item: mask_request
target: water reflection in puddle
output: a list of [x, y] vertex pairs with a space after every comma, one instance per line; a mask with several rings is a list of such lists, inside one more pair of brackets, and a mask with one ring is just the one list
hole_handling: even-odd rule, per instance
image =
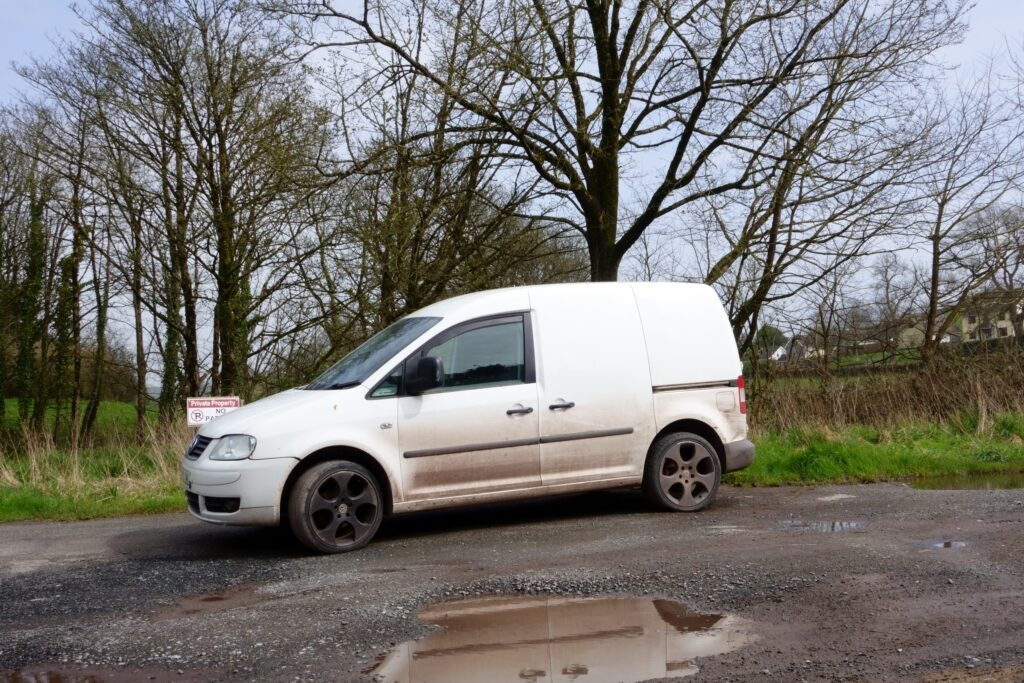
[[833, 533], [856, 532], [863, 532], [866, 526], [864, 522], [856, 521], [813, 521], [791, 520], [785, 520], [780, 523], [785, 530], [816, 533]]
[[946, 540], [933, 544], [932, 547], [938, 549], [961, 549], [966, 547], [967, 543], [963, 541], [951, 540]]
[[932, 477], [917, 479], [910, 482], [910, 486], [918, 489], [941, 490], [983, 490], [1024, 488], [1024, 473], [1003, 473], [995, 474]]
[[422, 621], [439, 626], [444, 630], [396, 646], [370, 671], [376, 680], [389, 683], [509, 681], [517, 683], [550, 683], [578, 680], [587, 683], [631, 681], [692, 675], [699, 670], [694, 660], [730, 652], [756, 640], [751, 622], [734, 616], [691, 613], [681, 604], [666, 600], [636, 599], [577, 599], [531, 596], [482, 598], [440, 604], [426, 608], [418, 615]]

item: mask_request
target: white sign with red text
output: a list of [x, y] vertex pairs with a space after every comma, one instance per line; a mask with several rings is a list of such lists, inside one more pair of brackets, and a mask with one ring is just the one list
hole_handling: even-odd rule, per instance
[[186, 398], [186, 405], [187, 420], [189, 426], [200, 426], [209, 422], [216, 418], [240, 407], [241, 403], [240, 397], [207, 397], [205, 398]]

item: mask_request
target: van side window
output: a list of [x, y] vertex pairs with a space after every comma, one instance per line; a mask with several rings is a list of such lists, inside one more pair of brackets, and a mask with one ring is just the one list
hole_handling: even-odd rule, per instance
[[396, 396], [401, 388], [402, 374], [402, 366], [400, 365], [383, 380], [378, 385], [370, 394], [370, 398], [379, 398]]
[[439, 357], [443, 362], [445, 377], [444, 386], [426, 393], [437, 393], [447, 391], [522, 383], [526, 381], [523, 322], [520, 320], [473, 328], [438, 344], [424, 349], [423, 355]]

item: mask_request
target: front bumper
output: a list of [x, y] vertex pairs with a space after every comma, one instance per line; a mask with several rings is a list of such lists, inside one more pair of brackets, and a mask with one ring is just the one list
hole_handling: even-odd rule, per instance
[[745, 439], [725, 444], [724, 448], [725, 452], [725, 471], [730, 472], [742, 469], [747, 467], [753, 462], [755, 455], [755, 445], [750, 441]]
[[281, 496], [288, 475], [298, 462], [295, 458], [250, 459], [235, 461], [211, 461], [203, 454], [197, 460], [184, 459], [181, 468], [182, 482], [188, 501], [189, 512], [194, 516], [207, 522], [236, 525], [273, 526], [279, 524]]

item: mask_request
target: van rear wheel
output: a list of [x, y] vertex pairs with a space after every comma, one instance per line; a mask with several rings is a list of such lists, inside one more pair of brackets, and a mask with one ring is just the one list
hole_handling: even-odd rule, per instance
[[324, 553], [341, 553], [361, 548], [371, 540], [379, 528], [383, 515], [382, 497], [379, 484], [373, 474], [360, 465], [347, 461], [332, 461], [317, 465], [300, 475], [291, 492], [288, 502], [288, 520], [293, 533], [299, 541], [311, 549]]
[[693, 433], [680, 432], [664, 435], [654, 443], [645, 466], [643, 489], [650, 500], [657, 506], [667, 510], [692, 512], [700, 510], [710, 505], [718, 491], [722, 473], [721, 462], [713, 446], [705, 439]]

